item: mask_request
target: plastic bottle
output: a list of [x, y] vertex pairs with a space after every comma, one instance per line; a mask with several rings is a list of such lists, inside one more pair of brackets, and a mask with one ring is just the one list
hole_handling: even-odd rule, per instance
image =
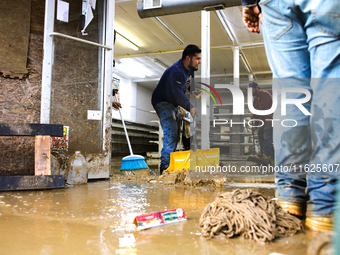
[[88, 177], [88, 169], [87, 162], [85, 158], [81, 153], [80, 151], [75, 151], [75, 154], [69, 159], [67, 169], [67, 173], [66, 180], [68, 184], [82, 184], [87, 183]]
[[60, 165], [57, 158], [52, 154], [50, 155], [51, 169], [51, 175], [60, 175]]

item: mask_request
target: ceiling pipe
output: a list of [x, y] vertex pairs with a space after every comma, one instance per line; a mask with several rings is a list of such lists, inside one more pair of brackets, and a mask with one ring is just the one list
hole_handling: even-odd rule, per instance
[[[241, 0], [162, 0], [160, 6], [148, 6], [143, 2], [146, 0], [137, 0], [137, 9], [139, 17], [143, 19], [144, 18], [176, 14], [192, 12], [205, 10], [208, 11], [213, 11], [235, 6], [241, 6]], [[146, 8], [143, 7], [146, 6]]]

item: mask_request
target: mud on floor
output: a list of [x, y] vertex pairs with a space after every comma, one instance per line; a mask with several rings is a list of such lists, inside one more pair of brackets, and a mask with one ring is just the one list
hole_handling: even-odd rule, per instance
[[139, 183], [156, 183], [170, 185], [185, 185], [193, 187], [200, 186], [204, 186], [211, 185], [217, 187], [223, 187], [225, 182], [227, 184], [227, 178], [218, 176], [206, 176], [203, 174], [189, 169], [185, 169], [178, 171], [164, 171], [162, 175], [158, 176], [150, 176], [147, 169], [143, 169], [141, 170], [123, 171], [123, 175], [112, 175], [111, 179], [119, 181], [129, 181]]

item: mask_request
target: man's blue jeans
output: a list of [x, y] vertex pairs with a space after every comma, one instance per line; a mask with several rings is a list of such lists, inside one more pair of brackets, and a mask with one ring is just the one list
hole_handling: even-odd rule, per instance
[[177, 113], [178, 111], [177, 107], [174, 107], [171, 103], [165, 102], [161, 102], [153, 106], [160, 120], [160, 123], [163, 130], [163, 147], [161, 153], [161, 162], [160, 167], [161, 171], [167, 169], [169, 165], [170, 161], [170, 153], [175, 151], [177, 144], [179, 132], [178, 131]]
[[273, 131], [272, 124], [270, 123], [268, 124], [266, 124], [260, 127], [258, 131], [258, 136], [261, 152], [262, 153], [269, 157], [271, 157], [272, 153], [273, 135]]
[[[340, 39], [340, 0], [334, 0], [324, 1], [320, 0], [262, 0], [260, 4], [263, 15], [263, 27], [266, 52], [273, 75], [273, 89], [278, 88], [278, 107], [273, 119], [279, 119], [274, 126], [274, 144], [276, 160], [276, 165], [287, 167], [282, 171], [277, 172], [277, 189], [280, 200], [291, 202], [308, 203], [307, 216], [322, 217], [332, 215], [335, 208], [335, 196], [336, 182], [339, 175], [340, 151]], [[303, 88], [311, 92], [312, 99], [302, 105], [312, 114], [306, 116], [301, 110], [293, 104], [289, 104], [285, 107], [281, 107], [281, 100], [285, 94], [281, 91], [285, 88]], [[303, 99], [305, 95], [296, 92], [287, 94], [288, 99]], [[296, 125], [281, 125], [284, 119], [296, 120]], [[286, 116], [281, 112], [286, 108]]]

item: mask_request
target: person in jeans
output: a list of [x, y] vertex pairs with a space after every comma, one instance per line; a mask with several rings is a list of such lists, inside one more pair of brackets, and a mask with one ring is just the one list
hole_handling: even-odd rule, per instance
[[[278, 108], [274, 115], [274, 119], [278, 119], [278, 123], [284, 119], [292, 119], [296, 121], [296, 125], [286, 126], [280, 124], [274, 124], [274, 145], [276, 162], [276, 166], [286, 166], [289, 171], [277, 171], [277, 188], [279, 203], [289, 213], [297, 215], [306, 215], [306, 226], [314, 230], [325, 231], [332, 229], [336, 201], [335, 192], [339, 174], [340, 152], [340, 92], [339, 88], [340, 66], [340, 1], [336, 0], [325, 1], [315, 0], [242, 0], [243, 10], [243, 21], [249, 31], [259, 33], [261, 22], [266, 53], [273, 75], [273, 86], [283, 93], [278, 95]], [[283, 95], [290, 99], [298, 100], [305, 96], [298, 92], [284, 94], [282, 90], [287, 88], [297, 90], [302, 88], [308, 90], [311, 94], [311, 99], [302, 105], [309, 113], [304, 113], [293, 104], [288, 104], [284, 109], [280, 103]]]
[[[258, 160], [264, 164], [271, 164], [273, 153], [273, 129], [272, 124], [273, 114], [272, 114], [259, 116], [260, 115], [251, 114], [249, 118], [254, 119], [260, 120], [263, 122], [256, 121], [253, 126], [260, 126], [258, 130], [258, 138], [260, 146], [260, 155], [255, 156]], [[271, 94], [267, 91], [260, 89], [259, 85], [255, 82], [251, 82], [248, 86], [252, 88], [252, 93], [254, 97], [253, 104], [254, 108], [258, 110], [269, 110], [272, 106], [272, 98]], [[254, 127], [253, 133], [255, 131], [256, 127]]]
[[160, 123], [163, 130], [163, 146], [161, 153], [160, 174], [169, 167], [170, 159], [170, 153], [175, 151], [179, 135], [178, 120], [178, 105], [191, 112], [192, 117], [199, 112], [197, 110], [191, 103], [184, 93], [190, 88], [191, 81], [194, 77], [194, 71], [197, 71], [201, 61], [201, 50], [198, 46], [190, 44], [184, 49], [181, 59], [175, 63], [164, 72], [158, 84], [152, 94], [151, 102], [160, 120]]

